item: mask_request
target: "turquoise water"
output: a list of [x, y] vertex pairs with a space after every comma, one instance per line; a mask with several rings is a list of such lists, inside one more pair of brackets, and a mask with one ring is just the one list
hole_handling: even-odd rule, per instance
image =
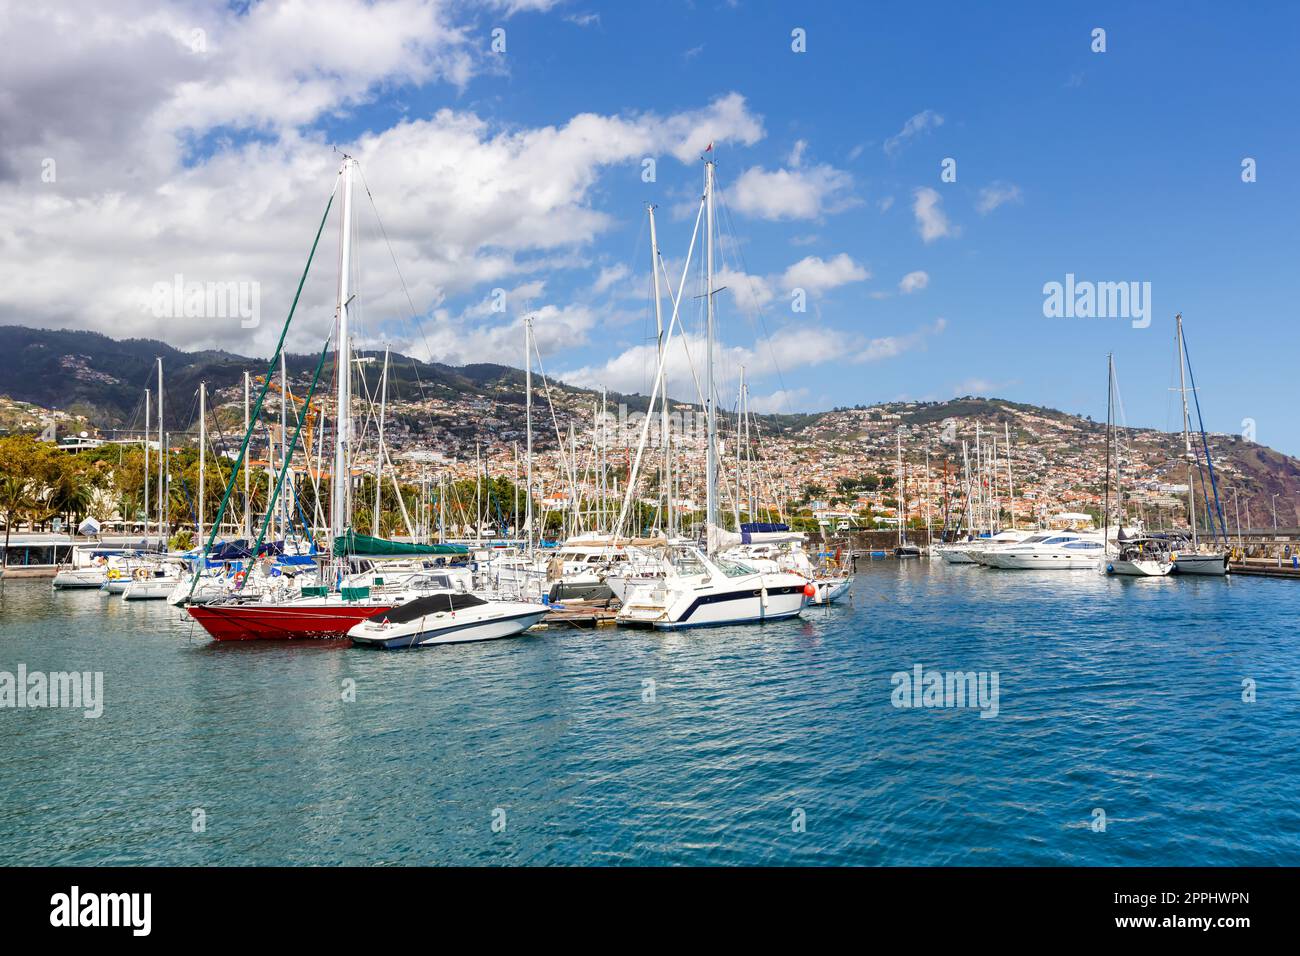
[[[174, 608], [80, 592], [53, 593], [46, 582], [0, 582], [0, 671], [102, 670], [106, 704], [99, 720], [68, 710], [0, 709], [0, 860], [11, 864], [1299, 864], [1300, 855], [1300, 656], [1298, 583], [1257, 579], [1110, 580], [1087, 572], [999, 572], [937, 563], [888, 561], [863, 565], [850, 606], [809, 610], [800, 622], [679, 633], [555, 630], [515, 640], [383, 654], [329, 643], [216, 645]], [[924, 669], [999, 672], [998, 715], [982, 719], [978, 709], [895, 708], [891, 674]], [[1255, 681], [1256, 701], [1241, 700], [1246, 678]], [[192, 832], [196, 808], [205, 814], [205, 832]], [[1105, 832], [1092, 828], [1096, 808], [1105, 811]], [[343, 700], [346, 680], [355, 681], [356, 701]]]

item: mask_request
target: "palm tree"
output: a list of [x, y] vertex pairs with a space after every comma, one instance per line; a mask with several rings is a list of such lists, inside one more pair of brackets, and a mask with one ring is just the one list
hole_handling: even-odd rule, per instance
[[2, 564], [6, 567], [12, 526], [19, 516], [26, 514], [33, 504], [33, 497], [29, 491], [30, 484], [26, 479], [17, 475], [3, 474], [0, 478], [0, 513], [5, 519], [5, 546]]

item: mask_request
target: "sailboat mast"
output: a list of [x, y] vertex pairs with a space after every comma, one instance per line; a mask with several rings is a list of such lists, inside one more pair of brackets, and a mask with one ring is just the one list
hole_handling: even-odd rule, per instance
[[1015, 503], [1012, 473], [1011, 445], [1009, 435], [1009, 423], [1004, 422], [1004, 444], [1006, 453], [1007, 465], [1007, 471], [1010, 523], [1011, 529], [1015, 530], [1015, 516], [1014, 507]]
[[1181, 312], [1176, 317], [1176, 342], [1179, 364], [1180, 390], [1182, 409], [1185, 454], [1187, 465], [1188, 487], [1188, 509], [1193, 548], [1197, 547], [1198, 540], [1194, 486], [1194, 457], [1191, 446], [1189, 416], [1185, 375], [1186, 360], [1183, 339]]
[[714, 393], [714, 370], [715, 324], [713, 287], [714, 273], [714, 163], [709, 161], [705, 163], [706, 179], [706, 284], [705, 293], [707, 306], [705, 395], [707, 432], [706, 475], [706, 550], [712, 552], [719, 520], [718, 509], [716, 430], [717, 426]]
[[[287, 430], [288, 421], [287, 408], [290, 400], [287, 379], [287, 362], [285, 353], [282, 349], [280, 356], [280, 415], [281, 421], [279, 467], [287, 472], [287, 457], [288, 453]], [[281, 540], [287, 540], [289, 528], [288, 506], [287, 495], [280, 496], [280, 510]]]
[[[243, 531], [246, 539], [251, 537], [250, 484], [250, 476], [249, 455], [245, 454], [243, 462], [243, 498], [244, 502], [243, 513]], [[246, 370], [244, 374], [244, 433], [248, 436], [250, 425], [250, 373]]]
[[143, 444], [144, 448], [144, 473], [143, 496], [144, 532], [145, 541], [147, 542], [151, 521], [150, 517], [151, 507], [149, 489], [150, 459], [149, 448], [151, 425], [151, 394], [150, 389], [146, 388], [145, 393], [146, 400], [144, 438]]
[[390, 351], [387, 345], [385, 349], [380, 389], [381, 396], [378, 425], [378, 444], [376, 452], [375, 471], [375, 499], [372, 520], [372, 535], [376, 537], [380, 536], [380, 517], [382, 482], [382, 467], [384, 456], [384, 437], [386, 418], [386, 401]]
[[[660, 443], [663, 456], [662, 489], [665, 495], [664, 525], [666, 538], [671, 539], [673, 535], [673, 511], [668, 399], [666, 383], [661, 398], [661, 416]], [[661, 366], [664, 362], [667, 345], [662, 313], [660, 281], [658, 264], [659, 252], [653, 203], [648, 205], [652, 284], [657, 333], [658, 359]]]
[[331, 538], [342, 537], [348, 530], [347, 502], [350, 479], [351, 405], [351, 361], [349, 318], [350, 295], [349, 290], [352, 220], [352, 176], [354, 161], [350, 156], [345, 156], [342, 169], [344, 177], [343, 208], [340, 223], [340, 242], [336, 336], [335, 340], [337, 381], [336, 402], [335, 450], [331, 502]]
[[1113, 353], [1108, 353], [1108, 386], [1106, 442], [1105, 480], [1103, 520], [1104, 524], [1103, 543], [1103, 551], [1107, 552], [1109, 548], [1109, 524], [1110, 512], [1109, 505], [1111, 458], [1113, 423], [1113, 382], [1114, 376]]
[[158, 524], [160, 541], [166, 537], [165, 526], [166, 522], [165, 507], [164, 469], [165, 449], [164, 422], [163, 371], [161, 356], [157, 360], [158, 394], [158, 436], [159, 442], [158, 471]]
[[204, 539], [204, 498], [206, 467], [206, 424], [205, 420], [206, 398], [206, 383], [201, 382], [199, 392], [199, 467], [196, 521], [197, 539], [201, 546]]
[[898, 491], [898, 546], [901, 547], [903, 543], [903, 529], [906, 518], [905, 489], [903, 479], [901, 448], [901, 426], [896, 433], [897, 444], [896, 463], [896, 468]]
[[526, 458], [525, 525], [528, 536], [528, 554], [531, 559], [533, 552], [534, 533], [533, 522], [533, 473], [532, 388], [531, 363], [532, 353], [532, 316], [525, 318], [525, 349], [526, 353], [525, 372], [526, 412]]

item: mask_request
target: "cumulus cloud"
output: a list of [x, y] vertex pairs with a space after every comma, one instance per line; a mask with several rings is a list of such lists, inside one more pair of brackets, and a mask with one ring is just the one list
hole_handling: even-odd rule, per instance
[[904, 336], [889, 336], [874, 338], [854, 355], [854, 360], [861, 362], [874, 362], [897, 357], [905, 352], [924, 347], [929, 339], [942, 333], [947, 328], [947, 320], [940, 318], [930, 325]]
[[842, 253], [827, 261], [817, 256], [808, 256], [787, 268], [781, 278], [781, 286], [787, 290], [801, 288], [814, 295], [819, 295], [831, 289], [850, 283], [869, 279], [871, 275], [869, 271], [846, 254]]
[[892, 156], [896, 154], [913, 139], [929, 130], [935, 129], [943, 124], [944, 120], [943, 116], [931, 110], [927, 109], [910, 117], [899, 132], [885, 140], [883, 149], [886, 154]]
[[913, 210], [918, 230], [923, 240], [927, 244], [943, 237], [954, 237], [959, 234], [959, 228], [951, 224], [941, 207], [943, 197], [934, 189], [927, 186], [915, 189], [914, 196]]
[[981, 215], [985, 215], [1007, 202], [1021, 202], [1021, 191], [1015, 184], [1004, 182], [995, 182], [980, 190], [976, 208]]
[[[243, 12], [210, 3], [122, 0], [110, 14], [90, 2], [69, 6], [11, 5], [0, 11], [0, 33], [23, 37], [0, 61], [0, 248], [0, 321], [105, 330], [116, 336], [156, 336], [183, 347], [222, 347], [251, 354], [271, 351], [341, 161], [314, 125], [320, 118], [344, 114], [387, 90], [439, 83], [459, 87], [484, 66], [480, 39], [459, 22], [465, 7], [445, 0], [323, 0], [309, 9], [293, 1], [260, 3]], [[652, 154], [692, 161], [709, 140], [750, 144], [763, 136], [762, 120], [733, 92], [679, 113], [580, 114], [553, 126], [501, 128], [468, 109], [446, 109], [359, 135], [347, 148], [361, 163], [355, 206], [364, 276], [357, 327], [387, 336], [386, 324], [416, 313], [432, 316], [428, 341], [447, 350], [434, 358], [491, 357], [495, 314], [462, 337], [441, 334], [448, 299], [522, 289], [542, 275], [591, 265], [583, 250], [613, 223], [592, 201], [601, 173]], [[256, 329], [209, 317], [161, 319], [150, 307], [154, 287], [179, 274], [188, 282], [251, 282], [259, 286], [263, 321]], [[333, 322], [337, 201], [301, 301], [290, 346], [315, 351]], [[547, 304], [535, 286], [528, 307], [554, 310], [571, 344], [585, 329], [581, 308]], [[498, 3], [501, 15], [550, 7], [548, 2]], [[387, 254], [385, 234], [402, 271], [403, 288]], [[618, 280], [611, 273], [594, 280], [606, 289]]]
[[928, 286], [929, 280], [928, 273], [918, 270], [910, 272], [903, 277], [899, 284], [899, 291], [903, 294], [910, 294], [924, 289]]
[[853, 182], [849, 174], [825, 164], [768, 171], [760, 166], [752, 167], [743, 172], [731, 190], [731, 204], [741, 213], [766, 220], [811, 219], [841, 211], [856, 204], [857, 200], [849, 194]]

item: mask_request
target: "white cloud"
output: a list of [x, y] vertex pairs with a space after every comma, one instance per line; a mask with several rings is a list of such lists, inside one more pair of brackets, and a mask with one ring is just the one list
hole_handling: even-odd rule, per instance
[[795, 142], [787, 159], [787, 165], [792, 168], [796, 168], [802, 165], [803, 157], [808, 145], [805, 140], [800, 139]]
[[928, 186], [915, 189], [913, 210], [919, 232], [924, 242], [929, 243], [944, 237], [955, 237], [960, 233], [959, 228], [951, 224], [941, 207], [942, 198], [937, 191]]
[[[156, 336], [183, 347], [222, 347], [251, 354], [270, 352], [338, 169], [339, 157], [310, 125], [323, 116], [348, 112], [384, 90], [440, 82], [460, 85], [480, 67], [482, 39], [454, 20], [464, 9], [444, 0], [324, 0], [308, 9], [296, 2], [261, 3], [245, 13], [204, 3], [125, 0], [109, 15], [90, 2], [59, 12], [37, 5], [4, 8], [0, 32], [23, 37], [0, 61], [0, 248], [0, 321], [104, 330], [116, 336]], [[358, 158], [417, 312], [435, 314], [449, 298], [514, 287], [558, 270], [590, 266], [581, 251], [613, 223], [592, 201], [601, 173], [661, 153], [689, 160], [710, 140], [754, 143], [764, 131], [739, 94], [726, 94], [698, 109], [672, 114], [579, 115], [555, 126], [499, 128], [473, 112], [449, 109], [363, 134], [346, 148]], [[260, 287], [262, 324], [245, 330], [236, 319], [184, 318], [161, 320], [147, 309], [154, 286], [180, 273], [187, 282], [255, 281]], [[361, 182], [355, 204], [365, 276], [359, 332], [386, 335], [411, 313]], [[291, 334], [291, 348], [317, 350], [333, 319], [335, 220], [327, 225]], [[503, 3], [502, 13], [547, 8], [548, 3]], [[429, 342], [447, 342], [445, 359], [468, 349], [434, 333]], [[42, 182], [43, 159], [56, 161], [56, 181]], [[204, 51], [192, 52], [193, 29], [203, 29]], [[581, 326], [574, 311], [562, 320], [571, 334]]]
[[719, 288], [724, 287], [730, 292], [737, 309], [746, 315], [755, 315], [763, 311], [776, 296], [770, 281], [762, 276], [750, 274], [732, 268], [724, 267], [714, 271], [715, 284]]
[[942, 125], [944, 121], [943, 116], [927, 109], [910, 117], [899, 132], [885, 141], [883, 147], [885, 154], [892, 156], [918, 135]]
[[613, 286], [629, 276], [632, 272], [626, 264], [621, 263], [611, 266], [602, 268], [592, 287], [593, 294], [599, 295], [607, 291]]
[[825, 214], [838, 212], [858, 203], [849, 193], [853, 181], [847, 173], [824, 164], [813, 166], [769, 171], [761, 166], [750, 167], [740, 176], [731, 191], [731, 204], [741, 213], [768, 220], [799, 219], [813, 219]]
[[995, 182], [980, 190], [976, 208], [981, 215], [985, 215], [1007, 202], [1021, 202], [1021, 191], [1015, 184], [1003, 182]]
[[766, 395], [750, 395], [748, 401], [749, 406], [752, 411], [759, 414], [789, 414], [806, 407], [809, 400], [810, 391], [806, 388], [780, 389]]
[[929, 277], [926, 272], [918, 270], [910, 272], [903, 277], [899, 284], [899, 291], [903, 294], [910, 294], [925, 289], [928, 285], [929, 281]]
[[782, 276], [780, 285], [787, 290], [801, 288], [814, 295], [819, 295], [829, 290], [848, 283], [869, 279], [872, 275], [869, 271], [846, 254], [842, 253], [826, 261], [816, 256], [809, 256], [788, 267]]
[[902, 336], [889, 336], [874, 338], [853, 356], [853, 361], [864, 362], [873, 362], [896, 357], [908, 351], [923, 347], [930, 338], [940, 334], [946, 329], [947, 323], [945, 319], [940, 318], [930, 325], [910, 334]]

